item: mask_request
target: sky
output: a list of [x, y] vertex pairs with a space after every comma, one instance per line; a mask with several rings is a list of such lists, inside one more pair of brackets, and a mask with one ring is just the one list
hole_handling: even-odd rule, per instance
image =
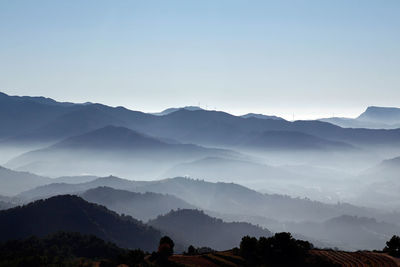
[[355, 117], [369, 105], [400, 107], [400, 1], [396, 0], [326, 0], [258, 1], [216, 0], [122, 1], [58, 0], [42, 1], [0, 0], [0, 91], [13, 95], [41, 95], [61, 101], [82, 102], [90, 101], [149, 112], [159, 111], [169, 107], [199, 105], [204, 108], [222, 110], [238, 115], [250, 112], [279, 115], [288, 119], [309, 119], [334, 116]]

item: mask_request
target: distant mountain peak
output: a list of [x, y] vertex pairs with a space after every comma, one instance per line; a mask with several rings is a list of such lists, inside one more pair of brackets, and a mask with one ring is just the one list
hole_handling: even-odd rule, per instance
[[399, 108], [395, 107], [390, 107], [374, 106], [368, 106], [366, 110], [366, 111], [381, 110], [399, 110]]
[[161, 112], [156, 113], [152, 113], [152, 115], [163, 116], [163, 115], [167, 115], [174, 112], [181, 110], [195, 111], [200, 110], [205, 110], [197, 106], [184, 106], [186, 107], [174, 108], [170, 108], [166, 109]]
[[319, 119], [319, 121], [327, 122], [344, 128], [357, 128], [380, 129], [395, 129], [400, 128], [400, 108], [392, 107], [369, 106], [362, 114], [355, 118], [336, 117], [324, 118]]
[[284, 120], [283, 118], [276, 116], [272, 115], [268, 115], [253, 113], [249, 113], [241, 116], [243, 118], [253, 118], [262, 119], [279, 120]]
[[400, 122], [400, 108], [392, 107], [369, 106], [357, 119], [365, 121], [380, 122], [391, 124], [398, 123]]

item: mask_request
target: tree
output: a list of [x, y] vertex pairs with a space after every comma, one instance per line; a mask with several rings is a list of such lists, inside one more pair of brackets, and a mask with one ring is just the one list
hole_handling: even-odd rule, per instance
[[191, 245], [188, 247], [188, 251], [187, 254], [190, 255], [195, 255], [196, 253], [196, 252], [195, 248]]
[[394, 235], [390, 240], [386, 242], [386, 246], [384, 249], [385, 252], [389, 253], [389, 255], [397, 257], [400, 257], [400, 237], [396, 235]]
[[173, 241], [170, 237], [166, 236], [165, 236], [160, 239], [158, 251], [158, 260], [162, 262], [166, 262], [168, 261], [168, 257], [173, 255], [174, 242]]
[[277, 233], [273, 236], [268, 238], [264, 237], [260, 237], [258, 241], [255, 237], [244, 236], [240, 244], [240, 255], [246, 260], [249, 265], [263, 265], [267, 264], [269, 266], [307, 266], [305, 261], [309, 250], [313, 247], [312, 244], [306, 241], [297, 240], [292, 237], [290, 233]]
[[255, 237], [245, 236], [244, 236], [240, 244], [240, 253], [242, 257], [251, 262], [255, 262], [257, 259], [256, 260], [257, 255], [256, 254], [257, 244], [258, 242], [256, 238]]

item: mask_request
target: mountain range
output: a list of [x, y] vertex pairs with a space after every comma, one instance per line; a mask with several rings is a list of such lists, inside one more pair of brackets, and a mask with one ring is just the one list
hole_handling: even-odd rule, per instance
[[[10, 215], [21, 230], [12, 228], [11, 222], [7, 225], [9, 232], [27, 233], [29, 229], [17, 220], [19, 212], [28, 218], [34, 213], [53, 212], [55, 206], [65, 202], [67, 212], [78, 218], [86, 228], [76, 231], [86, 231], [93, 222], [95, 234], [116, 242], [125, 247], [135, 244], [132, 240], [118, 239], [115, 232], [102, 223], [110, 222], [110, 217], [97, 214], [86, 201], [100, 204], [113, 211], [157, 224], [161, 231], [180, 238], [173, 226], [186, 221], [196, 226], [196, 218], [205, 223], [211, 233], [220, 232], [225, 235], [222, 228], [234, 227], [228, 222], [243, 221], [260, 225], [274, 231], [291, 231], [320, 240], [324, 243], [334, 243], [346, 248], [360, 248], [381, 245], [390, 233], [398, 233], [400, 199], [398, 193], [400, 186], [398, 181], [400, 148], [399, 108], [370, 107], [356, 119], [334, 118], [304, 121], [288, 121], [275, 116], [251, 113], [241, 116], [192, 106], [167, 109], [157, 115], [94, 103], [64, 103], [41, 97], [23, 97], [0, 94], [0, 118], [2, 125], [0, 132], [0, 163], [6, 167], [0, 167], [0, 209], [14, 210]], [[67, 218], [66, 225], [46, 214], [48, 222], [53, 221], [51, 231], [71, 226]], [[207, 242], [195, 244], [196, 238], [176, 241], [186, 245], [207, 246]], [[227, 248], [235, 242], [224, 236], [226, 243], [211, 243], [219, 248]], [[129, 217], [115, 214], [113, 225]], [[241, 224], [237, 229], [260, 230], [251, 225]], [[40, 199], [45, 200], [17, 208], [12, 207]], [[189, 237], [194, 228], [183, 227]], [[132, 218], [134, 225], [148, 226]], [[46, 232], [39, 227], [33, 229], [42, 235]], [[38, 219], [33, 219], [36, 225], [45, 224]], [[204, 240], [212, 238], [204, 231]], [[71, 211], [76, 203], [77, 215]], [[81, 215], [88, 212], [90, 216], [86, 219]], [[339, 238], [341, 228], [346, 235]], [[207, 216], [222, 218], [223, 222]], [[60, 219], [67, 215], [59, 212]], [[59, 197], [66, 194], [75, 195]]]
[[[0, 100], [2, 104], [1, 108], [2, 120], [4, 128], [0, 133], [4, 145], [12, 143], [19, 144], [26, 142], [52, 142], [110, 125], [121, 126], [156, 137], [173, 139], [186, 143], [192, 143], [203, 145], [233, 146], [239, 140], [254, 132], [279, 131], [299, 132], [332, 141], [338, 141], [356, 145], [366, 146], [377, 143], [381, 144], [400, 143], [400, 135], [399, 130], [392, 130], [388, 131], [365, 129], [344, 129], [334, 125], [318, 121], [298, 121], [292, 122], [276, 119], [261, 119], [256, 116], [245, 118], [218, 111], [211, 111], [199, 109], [191, 110], [182, 108], [163, 116], [158, 116], [130, 110], [120, 107], [114, 108], [99, 104], [88, 103], [84, 104], [61, 103], [50, 100], [45, 101], [30, 97], [13, 97], [2, 94]], [[18, 110], [18, 114], [14, 114], [12, 110]]]
[[[108, 172], [118, 175], [134, 177], [142, 175], [156, 175], [165, 171], [166, 167], [187, 160], [194, 160], [205, 157], [212, 156], [219, 156], [234, 157], [239, 154], [232, 151], [220, 149], [205, 148], [197, 145], [183, 144], [174, 144], [166, 143], [157, 139], [123, 127], [108, 126], [80, 135], [68, 138], [45, 148], [28, 152], [17, 157], [8, 162], [6, 166], [12, 168], [22, 170], [27, 170], [44, 175], [52, 176], [63, 175], [79, 175], [89, 173], [95, 175], [101, 175]], [[157, 161], [157, 165], [153, 165], [154, 161]]]
[[[227, 222], [245, 221], [262, 226], [274, 231], [289, 231], [306, 236], [308, 240], [315, 240], [315, 244], [322, 243], [334, 244], [343, 248], [361, 248], [358, 233], [353, 238], [354, 242], [337, 243], [333, 235], [311, 235], [306, 231], [312, 231], [314, 225], [320, 227], [325, 222], [332, 218], [347, 215], [378, 218], [394, 225], [398, 223], [400, 215], [368, 208], [359, 207], [344, 203], [332, 204], [327, 204], [307, 199], [293, 198], [281, 195], [263, 194], [239, 185], [230, 183], [214, 183], [184, 178], [176, 178], [157, 181], [132, 181], [114, 177], [105, 177], [78, 184], [55, 183], [44, 185], [22, 193], [15, 197], [21, 202], [28, 202], [35, 199], [48, 198], [56, 195], [67, 194], [75, 194], [89, 201], [104, 205], [108, 208], [123, 214], [131, 215], [138, 219], [145, 221], [167, 213], [171, 210], [188, 209], [201, 209], [210, 216], [221, 218]], [[372, 235], [365, 246], [373, 246], [384, 240], [383, 235], [376, 236]], [[181, 244], [191, 244], [180, 239]], [[348, 228], [344, 225], [343, 231]], [[8, 202], [8, 197], [3, 199]]]
[[[32, 236], [42, 237], [59, 232], [76, 232], [93, 235], [116, 244], [122, 247], [131, 249], [138, 248], [149, 251], [155, 250], [162, 233], [171, 236], [182, 250], [182, 244], [200, 246], [207, 246], [217, 249], [227, 249], [237, 246], [243, 236], [247, 235], [256, 236], [270, 236], [271, 232], [266, 229], [243, 222], [233, 222], [229, 223], [209, 216], [200, 211], [191, 209], [178, 209], [153, 219], [146, 225], [129, 216], [118, 214], [102, 206], [88, 202], [78, 196], [66, 195], [60, 195], [43, 200], [37, 200], [26, 205], [0, 211], [0, 242], [12, 239], [22, 239]], [[179, 205], [190, 206], [176, 198], [152, 193], [141, 194], [101, 187], [87, 191], [81, 196], [87, 199], [101, 200], [111, 206], [120, 204], [131, 210], [135, 209], [142, 211], [156, 207], [159, 203], [176, 207], [173, 202], [167, 203], [163, 201], [173, 201]], [[137, 207], [127, 207], [133, 204]], [[161, 234], [157, 229], [161, 229]]]
[[[318, 121], [296, 121], [292, 122], [281, 119], [256, 116], [251, 114], [245, 117], [232, 115], [224, 112], [205, 110], [195, 107], [178, 108], [161, 116], [131, 110], [121, 107], [110, 107], [102, 104], [86, 103], [80, 104], [60, 103], [50, 99], [30, 97], [19, 97], [2, 94], [0, 98], [5, 108], [1, 107], [2, 116], [6, 117], [3, 122], [6, 132], [0, 132], [0, 148], [7, 153], [0, 154], [0, 159], [6, 167], [52, 177], [89, 175], [100, 176], [113, 175], [135, 179], [161, 179], [172, 169], [182, 165], [212, 157], [245, 161], [270, 166], [287, 164], [317, 166], [356, 172], [378, 163], [383, 159], [400, 155], [400, 129], [383, 130], [379, 129], [342, 128], [329, 123]], [[266, 177], [272, 177], [275, 173], [267, 173]], [[9, 154], [8, 147], [16, 150]], [[245, 170], [238, 171], [249, 177]], [[18, 110], [18, 115], [14, 114], [12, 110]], [[66, 167], [66, 161], [73, 167]], [[293, 181], [293, 176], [288, 179]]]
[[[211, 211], [223, 214], [240, 214], [250, 216], [264, 216], [264, 218], [271, 218], [282, 221], [300, 221], [307, 220], [322, 221], [337, 216], [345, 214], [351, 214], [360, 216], [373, 215], [380, 216], [384, 213], [377, 210], [354, 206], [349, 204], [328, 204], [303, 198], [293, 198], [285, 195], [269, 194], [263, 194], [240, 185], [232, 183], [225, 183], [219, 182], [215, 183], [202, 180], [197, 180], [180, 177], [155, 181], [132, 181], [114, 177], [104, 177], [86, 183], [76, 184], [55, 183], [42, 186], [29, 190], [18, 195], [21, 200], [27, 201], [54, 196], [61, 194], [80, 194], [90, 189], [107, 186], [116, 189], [140, 193], [152, 192], [165, 195], [168, 194], [188, 203], [194, 207], [207, 211]], [[108, 205], [109, 202], [99, 202]], [[127, 192], [122, 192], [118, 192], [129, 195]], [[110, 189], [106, 189], [112, 192], [117, 193]]]

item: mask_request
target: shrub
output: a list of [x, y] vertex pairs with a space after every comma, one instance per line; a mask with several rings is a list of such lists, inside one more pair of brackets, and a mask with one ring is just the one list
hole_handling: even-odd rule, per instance
[[386, 246], [384, 249], [384, 251], [388, 253], [390, 255], [396, 257], [400, 257], [400, 237], [396, 235], [394, 235], [390, 240], [386, 242]]
[[292, 265], [300, 266], [305, 265], [305, 260], [309, 250], [313, 247], [312, 244], [306, 241], [297, 240], [292, 237], [290, 233], [278, 233], [273, 236], [268, 238], [264, 237], [260, 237], [258, 241], [256, 238], [247, 236], [243, 237], [240, 246], [240, 254], [250, 265], [265, 264], [275, 266], [294, 266]]

